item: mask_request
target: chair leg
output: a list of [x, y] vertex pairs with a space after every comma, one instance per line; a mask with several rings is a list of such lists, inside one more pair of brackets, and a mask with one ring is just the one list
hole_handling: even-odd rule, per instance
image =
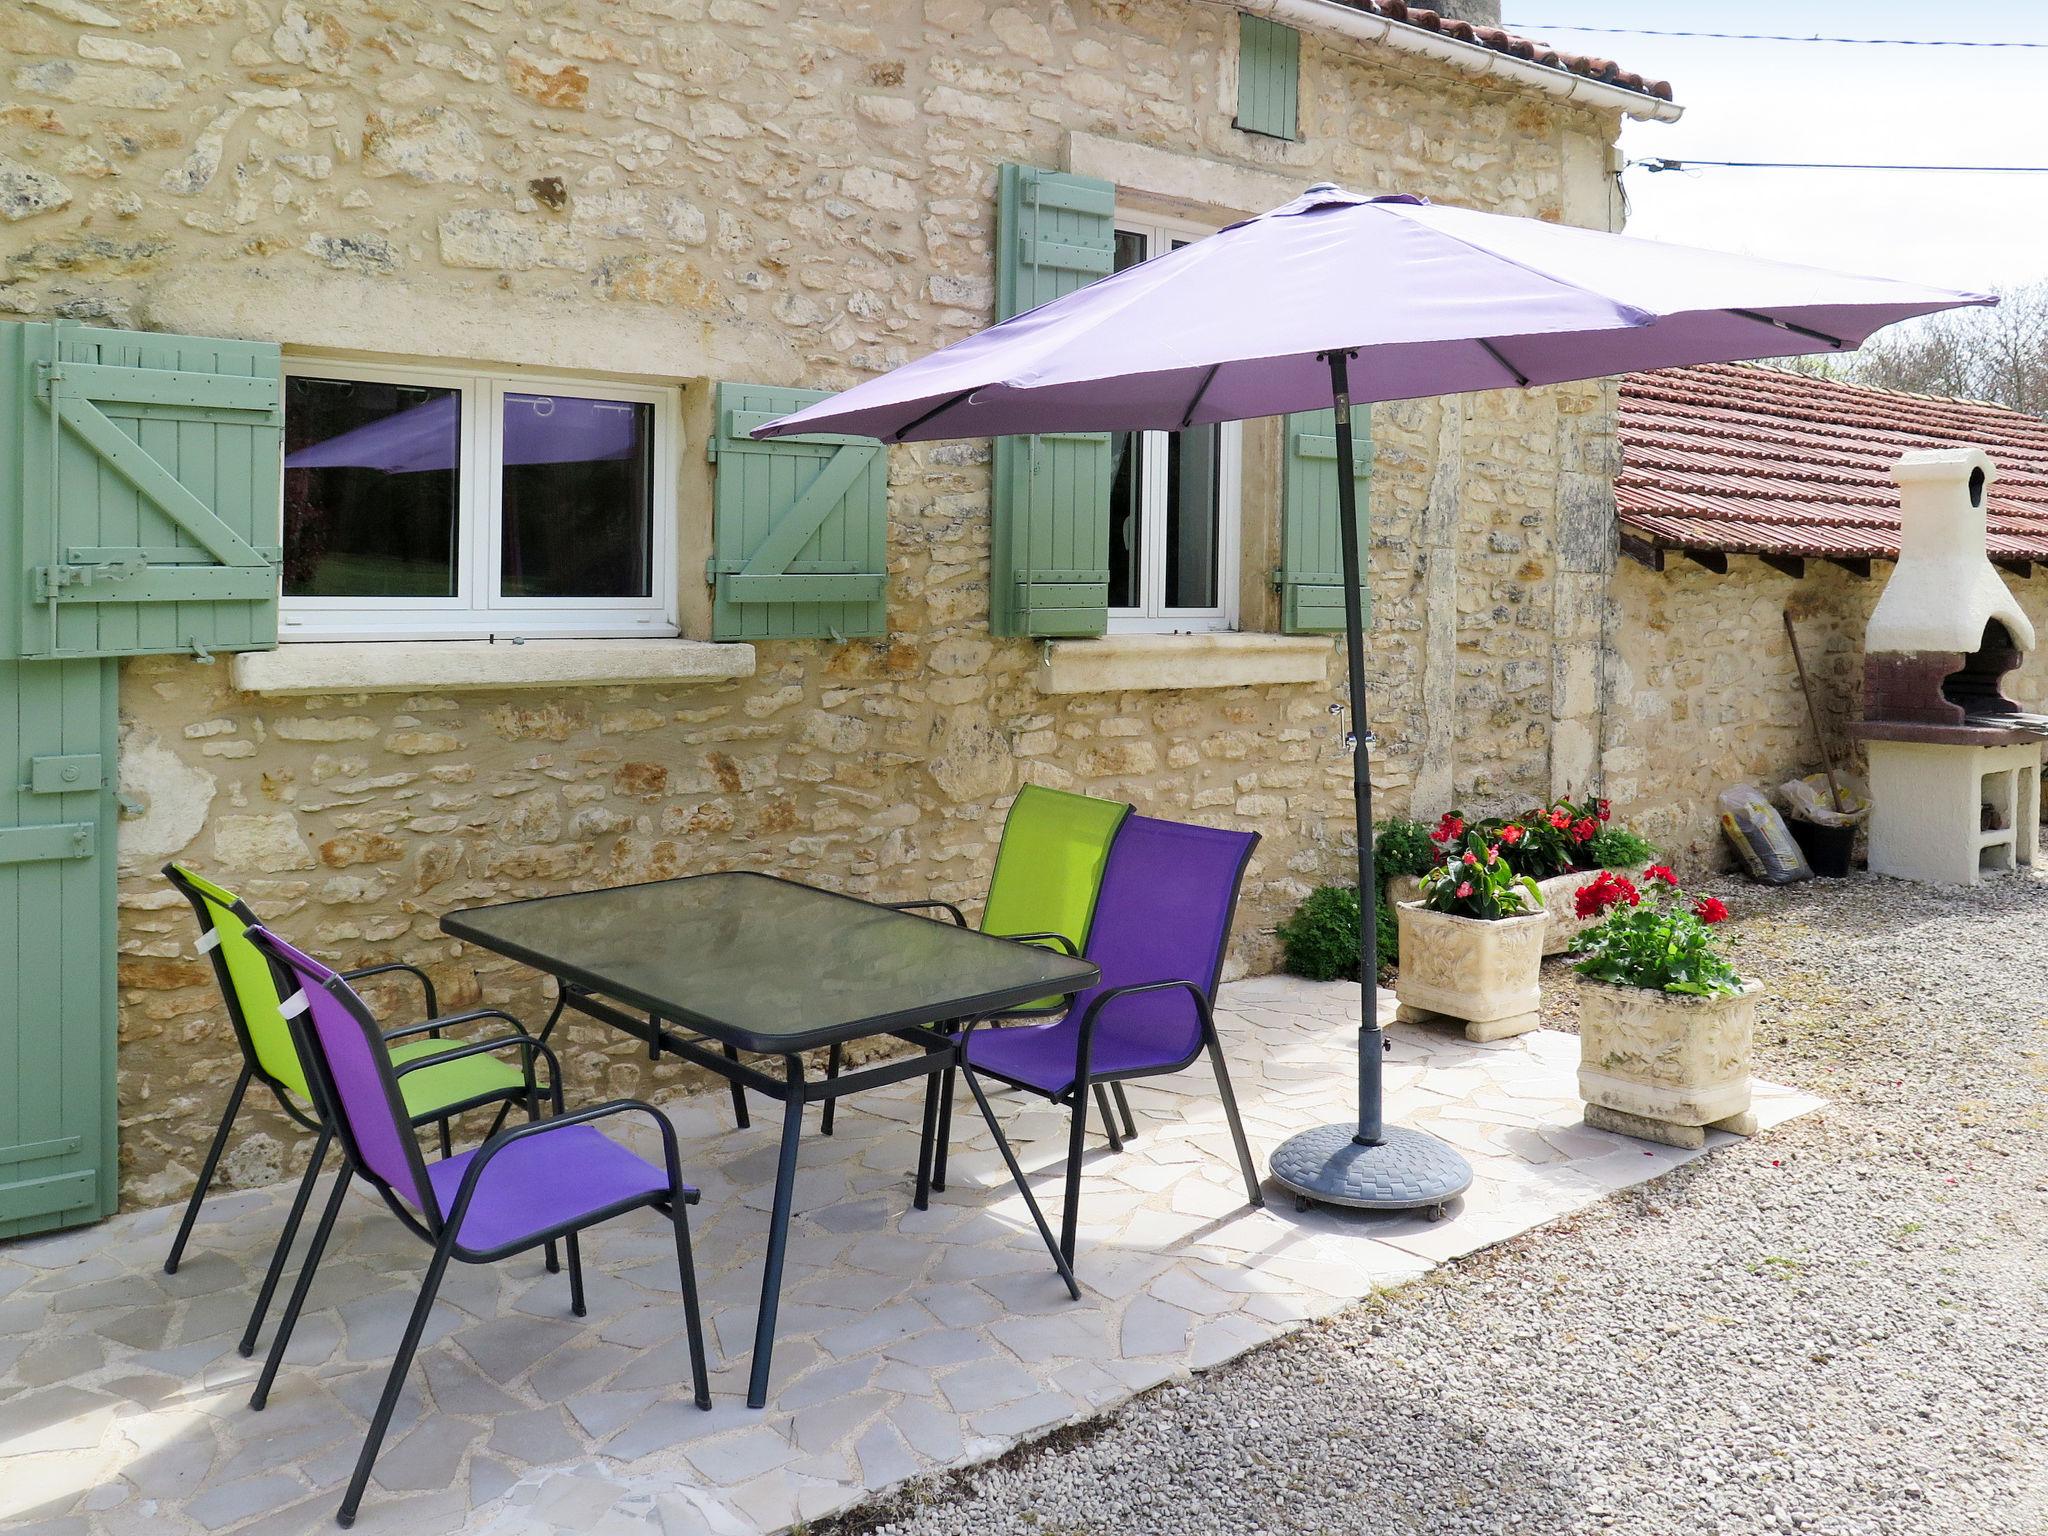
[[452, 1156], [452, 1140], [451, 1123], [449, 1119], [444, 1117], [437, 1122], [441, 1155], [443, 1160]]
[[1123, 1150], [1123, 1141], [1113, 1114], [1106, 1086], [1098, 1082], [1093, 1089], [1093, 1095], [1104, 1126], [1104, 1130], [1112, 1152], [1119, 1153]]
[[913, 1202], [914, 1208], [921, 1211], [929, 1208], [929, 1197], [933, 1184], [933, 1169], [936, 1158], [944, 1151], [937, 1129], [940, 1115], [940, 1073], [926, 1076]]
[[252, 1357], [261, 1327], [308, 1204], [332, 1137], [331, 1130], [323, 1126], [314, 1146], [306, 1169], [279, 1237], [238, 1348], [244, 1358]]
[[1050, 1228], [1008, 1141], [978, 1080], [970, 1068], [963, 1068], [963, 1074], [978, 1108], [990, 1130], [1013, 1181], [1020, 1193], [1071, 1297], [1077, 1301], [1080, 1297], [1080, 1289], [1069, 1262], [1063, 1253]]
[[941, 1192], [945, 1191], [954, 1099], [958, 1068], [950, 1067], [941, 1075], [939, 1112], [931, 1188]]
[[1136, 1140], [1137, 1132], [1132, 1111], [1122, 1082], [1111, 1084], [1111, 1090], [1119, 1110], [1122, 1121], [1124, 1140]]
[[680, 1279], [686, 1319], [686, 1332], [691, 1356], [694, 1400], [699, 1409], [709, 1410], [712, 1406], [699, 1302], [685, 1206], [681, 1199], [676, 1199], [671, 1206]]
[[352, 1524], [376, 1458], [449, 1261], [454, 1235], [445, 1233], [436, 1248], [383, 1391], [338, 1514], [338, 1522], [345, 1527]]
[[1265, 1203], [1262, 1189], [1253, 1162], [1226, 1067], [1219, 1038], [1212, 1024], [1205, 1023], [1206, 1045], [1218, 1084], [1220, 1095], [1246, 1187], [1248, 1202], [1252, 1207], [1262, 1207]]
[[[843, 1044], [835, 1041], [829, 1049], [826, 1076], [828, 1084], [839, 1076], [843, 1062]], [[821, 1119], [821, 1130], [823, 1135], [829, 1136], [833, 1135], [836, 1101], [828, 1098], [824, 1102]]]
[[[750, 1117], [743, 1085], [737, 1081], [730, 1081], [729, 1086], [737, 1129], [750, 1129]], [[739, 1053], [735, 1047], [729, 1044], [723, 1047], [723, 1053], [727, 1060], [736, 1064], [739, 1062]]]
[[353, 1169], [344, 1161], [333, 1190], [316, 1229], [250, 1401], [251, 1408], [260, 1411], [264, 1406], [306, 1298], [315, 1273], [352, 1178]]
[[566, 1245], [571, 1291], [571, 1301], [572, 1313], [578, 1317], [587, 1316], [587, 1311], [578, 1237], [574, 1232], [566, 1236]]
[[164, 1266], [165, 1274], [175, 1274], [201, 1205], [212, 1181], [252, 1075], [252, 1068], [245, 1063], [228, 1100], [225, 1110], [188, 1203]]
[[1069, 1265], [1073, 1263], [1076, 1246], [1080, 1181], [1088, 1118], [1089, 1085], [1084, 1082], [1075, 1084], [1072, 1094], [1074, 1108], [1065, 1176], [1065, 1186], [1060, 1249]]

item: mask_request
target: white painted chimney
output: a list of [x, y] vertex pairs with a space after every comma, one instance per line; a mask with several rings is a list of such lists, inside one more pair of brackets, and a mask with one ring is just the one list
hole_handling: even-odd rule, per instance
[[1866, 652], [1976, 652], [1984, 643], [1986, 625], [1995, 618], [2005, 626], [2015, 647], [2026, 653], [2037, 644], [2033, 627], [1988, 557], [1986, 502], [1997, 471], [1991, 458], [1976, 447], [1907, 451], [1891, 469], [1900, 487], [1901, 539], [1898, 563], [1875, 608], [1866, 633]]

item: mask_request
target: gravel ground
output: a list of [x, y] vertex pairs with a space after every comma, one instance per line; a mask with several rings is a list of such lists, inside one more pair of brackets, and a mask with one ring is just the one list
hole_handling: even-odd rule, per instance
[[[1371, 1533], [1871, 1533], [1886, 1536], [2039, 1536], [2048, 1531], [2048, 1053], [2048, 879], [2003, 880], [1971, 893], [1862, 877], [1770, 891], [1732, 882], [1693, 882], [1729, 900], [1736, 962], [1768, 987], [1758, 1039], [1758, 1072], [1827, 1095], [1827, 1109], [1469, 1259], [1190, 1383], [1162, 1388], [1109, 1417], [835, 1523], [832, 1536], [1182, 1536], [1332, 1536]], [[1546, 1022], [1572, 1028], [1575, 976], [1559, 962], [1546, 969]]]

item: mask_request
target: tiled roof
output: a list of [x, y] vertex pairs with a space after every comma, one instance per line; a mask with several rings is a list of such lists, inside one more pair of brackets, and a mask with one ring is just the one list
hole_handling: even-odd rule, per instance
[[1619, 391], [1622, 470], [1615, 487], [1623, 534], [1651, 544], [1684, 549], [1843, 559], [1898, 556], [1898, 489], [1888, 469], [1908, 448], [1980, 446], [1999, 468], [1988, 499], [1989, 553], [1995, 561], [2048, 563], [2048, 421], [1992, 404], [1876, 389], [1746, 364], [1712, 364], [1626, 376]]
[[1349, 8], [1470, 43], [1529, 62], [1668, 101], [1673, 97], [1668, 81], [1652, 81], [1607, 59], [1562, 52], [1502, 29], [1441, 16], [1438, 12], [1398, 0], [1337, 0]]

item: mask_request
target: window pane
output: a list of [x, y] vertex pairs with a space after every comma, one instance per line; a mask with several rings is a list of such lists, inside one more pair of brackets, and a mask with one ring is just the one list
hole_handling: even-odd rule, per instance
[[1144, 447], [1148, 437], [1144, 433], [1120, 432], [1111, 435], [1113, 473], [1109, 512], [1109, 581], [1107, 603], [1112, 608], [1137, 608], [1142, 604]]
[[284, 592], [292, 597], [450, 597], [456, 593], [461, 419], [460, 394], [453, 388], [292, 376], [285, 381]]
[[1220, 488], [1219, 465], [1220, 427], [1210, 426], [1168, 434], [1166, 529], [1166, 603], [1169, 608], [1215, 608], [1218, 604], [1218, 534], [1220, 522]]
[[504, 397], [501, 589], [504, 596], [558, 598], [646, 597], [651, 594], [651, 551], [653, 524], [653, 407], [649, 403], [510, 393]]

